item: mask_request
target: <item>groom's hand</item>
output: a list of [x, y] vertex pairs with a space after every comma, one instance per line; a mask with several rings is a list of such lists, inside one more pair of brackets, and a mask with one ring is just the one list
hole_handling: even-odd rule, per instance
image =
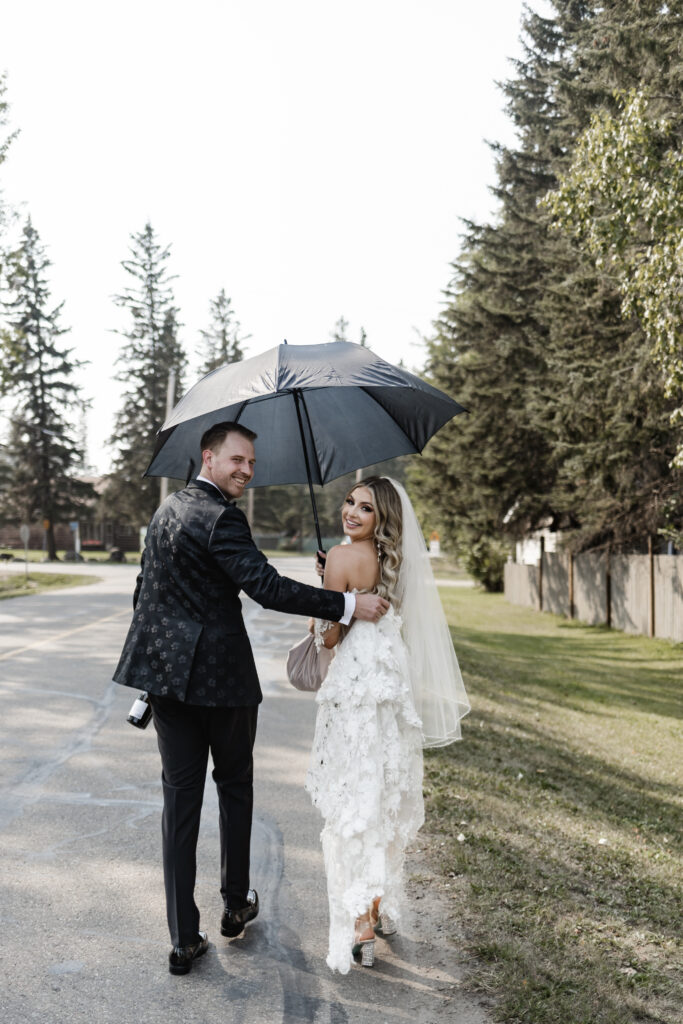
[[374, 622], [378, 622], [383, 615], [387, 612], [390, 606], [388, 601], [375, 594], [356, 594], [356, 606], [353, 618]]

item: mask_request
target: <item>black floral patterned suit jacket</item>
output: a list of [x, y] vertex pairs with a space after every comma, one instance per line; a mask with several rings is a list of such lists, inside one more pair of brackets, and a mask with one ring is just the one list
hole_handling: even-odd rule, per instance
[[210, 484], [195, 480], [168, 498], [157, 511], [150, 524], [134, 597], [134, 615], [114, 677], [115, 682], [196, 705], [223, 706], [249, 706], [261, 702], [262, 696], [250, 644], [243, 621], [239, 591], [243, 590], [265, 608], [334, 620], [342, 618], [345, 598], [339, 593], [301, 584], [280, 576], [254, 544], [245, 515]]

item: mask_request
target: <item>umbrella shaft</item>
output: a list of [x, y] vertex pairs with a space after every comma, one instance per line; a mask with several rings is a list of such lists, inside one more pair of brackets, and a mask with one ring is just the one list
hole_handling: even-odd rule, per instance
[[298, 390], [294, 389], [293, 394], [299, 428], [302, 444], [310, 496], [313, 512], [318, 547], [322, 552], [322, 540], [320, 530], [316, 503], [313, 488], [311, 472], [306, 441], [301, 413], [300, 404], [301, 399]]

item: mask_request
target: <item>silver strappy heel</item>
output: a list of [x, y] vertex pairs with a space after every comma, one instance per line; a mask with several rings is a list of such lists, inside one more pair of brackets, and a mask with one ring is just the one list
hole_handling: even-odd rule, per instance
[[375, 939], [367, 940], [361, 943], [361, 966], [366, 967], [373, 967], [374, 961]]
[[397, 929], [395, 922], [387, 913], [384, 912], [379, 915], [378, 921], [374, 928], [376, 933], [384, 937], [390, 936], [396, 933]]
[[[352, 947], [352, 955], [356, 957], [360, 956], [361, 967], [372, 967], [374, 963], [375, 942], [374, 933], [374, 928], [372, 922], [374, 916], [371, 912], [356, 920], [356, 932], [357, 940]], [[372, 938], [361, 939], [359, 936], [368, 931], [372, 932]]]

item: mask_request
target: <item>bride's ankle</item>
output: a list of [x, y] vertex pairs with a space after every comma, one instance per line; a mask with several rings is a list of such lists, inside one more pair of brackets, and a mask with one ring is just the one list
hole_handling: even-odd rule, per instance
[[371, 914], [371, 910], [357, 918], [355, 924], [355, 936], [356, 942], [368, 941], [374, 937], [374, 928]]
[[377, 925], [379, 918], [379, 910], [381, 899], [381, 897], [378, 897], [373, 900], [372, 905], [369, 912], [370, 921], [373, 927]]

